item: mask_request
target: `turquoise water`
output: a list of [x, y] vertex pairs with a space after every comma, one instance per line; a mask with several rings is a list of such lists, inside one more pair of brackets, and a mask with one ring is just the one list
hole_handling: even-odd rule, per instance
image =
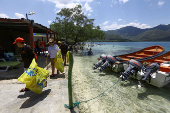
[[[136, 89], [137, 80], [129, 78], [126, 82], [118, 82], [116, 85], [99, 97], [86, 103], [81, 103], [79, 106], [80, 113], [170, 113], [170, 84], [167, 85], [161, 88], [158, 88], [149, 84], [139, 89]], [[119, 79], [120, 73], [113, 73], [112, 71], [106, 70], [100, 73], [92, 69], [94, 63], [97, 63], [97, 58], [102, 54], [107, 54], [116, 55], [125, 54], [139, 50], [149, 46], [156, 45], [161, 45], [166, 51], [170, 51], [170, 42], [94, 42], [94, 46], [91, 47], [94, 55], [90, 56], [85, 56], [79, 50], [78, 54], [74, 54], [74, 58], [73, 75], [72, 73], [73, 81], [73, 94], [77, 101], [82, 101], [90, 99], [96, 97], [104, 91], [115, 83]], [[91, 48], [86, 45], [85, 48]], [[97, 45], [99, 44], [105, 44], [103, 45]]]

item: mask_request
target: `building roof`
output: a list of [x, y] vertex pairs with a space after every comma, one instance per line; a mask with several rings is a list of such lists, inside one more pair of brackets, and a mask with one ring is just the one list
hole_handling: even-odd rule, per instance
[[40, 24], [34, 22], [34, 20], [28, 20], [30, 19], [26, 20], [25, 18], [18, 19], [14, 19], [0, 18], [0, 28], [4, 29], [17, 31], [28, 32], [29, 34], [30, 30], [29, 32], [29, 26], [32, 25], [33, 27], [33, 32], [36, 33], [46, 33], [47, 30], [49, 33], [57, 34], [57, 33], [46, 27]]

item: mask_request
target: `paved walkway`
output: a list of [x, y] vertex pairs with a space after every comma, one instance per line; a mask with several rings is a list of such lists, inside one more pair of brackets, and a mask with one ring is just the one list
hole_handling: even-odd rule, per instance
[[[53, 77], [47, 79], [47, 87], [44, 88], [41, 94], [37, 95], [31, 91], [23, 92], [19, 92], [20, 89], [25, 87], [25, 84], [24, 84], [20, 82], [13, 78], [18, 78], [22, 73], [23, 72], [18, 72], [23, 70], [23, 64], [21, 64], [16, 68], [18, 69], [11, 69], [6, 72], [0, 72], [0, 93], [0, 113], [48, 113], [70, 113], [70, 112], [74, 113], [78, 113], [78, 108], [75, 108], [70, 111], [70, 109], [64, 107], [64, 104], [68, 104], [68, 83], [67, 76], [68, 66], [65, 66], [65, 73], [59, 74], [57, 74]], [[38, 65], [46, 69], [47, 69], [45, 61], [45, 57], [43, 56], [39, 56], [38, 59]], [[51, 68], [49, 66], [48, 70], [52, 71], [51, 70]], [[6, 79], [8, 80], [3, 80]]]

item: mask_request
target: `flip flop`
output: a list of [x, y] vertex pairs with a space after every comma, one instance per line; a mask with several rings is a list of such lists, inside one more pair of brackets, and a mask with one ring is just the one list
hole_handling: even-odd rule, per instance
[[52, 74], [52, 75], [49, 76], [51, 77], [56, 76], [54, 75], [56, 74]]

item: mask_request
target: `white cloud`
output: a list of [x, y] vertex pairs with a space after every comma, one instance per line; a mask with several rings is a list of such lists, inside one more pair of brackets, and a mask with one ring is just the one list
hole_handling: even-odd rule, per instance
[[157, 5], [161, 7], [164, 3], [163, 1], [159, 1], [158, 3], [159, 4]]
[[85, 10], [91, 12], [93, 12], [92, 8], [89, 6], [87, 2], [86, 2], [84, 6]]
[[57, 5], [54, 6], [58, 9], [56, 10], [60, 9], [59, 10], [63, 8], [73, 8], [77, 5], [79, 4], [83, 6], [84, 3], [84, 5], [83, 9], [84, 9], [89, 12], [93, 12], [92, 8], [90, 7], [88, 3], [92, 2], [94, 0], [48, 0], [48, 1], [53, 3]]
[[119, 3], [123, 3], [121, 2], [125, 3], [129, 1], [130, 0], [119, 0]]
[[65, 8], [73, 8], [77, 5], [79, 4], [77, 3], [72, 3], [66, 4], [60, 3], [56, 3], [56, 6], [55, 7], [60, 9]]
[[89, 16], [91, 16], [90, 12], [88, 15]]
[[97, 4], [100, 4], [100, 2], [97, 2]]
[[118, 21], [121, 21], [123, 19], [118, 19]]
[[134, 20], [137, 21], [139, 20]]
[[53, 22], [49, 20], [48, 23], [49, 24], [51, 24]]
[[103, 25], [107, 25], [108, 23], [108, 21], [107, 21], [103, 23]]
[[112, 4], [111, 7], [113, 7]]
[[112, 3], [113, 1], [115, 5], [117, 2], [116, 0], [112, 0]]
[[15, 13], [15, 18], [20, 19], [21, 18], [25, 18], [25, 16], [23, 14]]
[[0, 16], [0, 18], [10, 18], [10, 17], [3, 13], [1, 13]]
[[[112, 30], [119, 29], [123, 27], [130, 26], [136, 27], [141, 29], [150, 28], [152, 27], [147, 24], [133, 23], [133, 22], [126, 24], [119, 25], [115, 22], [114, 21], [112, 25], [101, 26], [102, 29], [105, 30]], [[104, 25], [104, 24], [103, 23], [103, 25]]]
[[58, 13], [62, 10], [58, 10], [56, 11], [54, 12], [57, 13]]

